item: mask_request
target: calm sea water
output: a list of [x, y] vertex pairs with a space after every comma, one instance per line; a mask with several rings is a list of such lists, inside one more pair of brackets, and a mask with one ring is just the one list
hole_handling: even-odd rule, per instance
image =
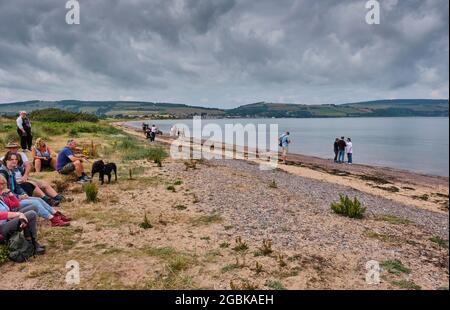
[[[234, 119], [202, 120], [202, 125], [210, 123], [216, 123], [224, 129], [225, 124], [241, 123], [243, 125], [250, 124], [278, 124], [279, 132], [290, 131], [292, 143], [289, 152], [332, 159], [334, 155], [333, 150], [334, 138], [343, 136], [352, 138], [353, 146], [353, 162], [404, 169], [429, 174], [445, 176], [449, 176], [449, 117], [440, 118], [414, 117], [406, 117], [404, 118], [333, 118], [311, 119]], [[144, 121], [150, 125], [155, 124], [165, 133], [169, 133], [172, 124], [183, 123], [192, 128], [192, 119], [190, 120], [154, 120]], [[140, 128], [143, 121], [128, 123], [133, 126]]]

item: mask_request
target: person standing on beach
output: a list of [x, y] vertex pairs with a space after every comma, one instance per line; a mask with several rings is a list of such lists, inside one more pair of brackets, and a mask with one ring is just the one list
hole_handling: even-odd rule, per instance
[[281, 135], [279, 139], [280, 141], [279, 145], [280, 145], [282, 152], [282, 160], [285, 165], [288, 151], [288, 147], [291, 142], [290, 137], [289, 139], [290, 132], [286, 132], [285, 134]]
[[345, 153], [346, 145], [347, 145], [345, 141], [345, 137], [341, 137], [341, 138], [338, 142], [338, 161], [336, 162], [341, 163], [343, 163], [345, 159]]
[[352, 143], [351, 138], [347, 138], [346, 149], [346, 151], [348, 159], [348, 164], [352, 164], [352, 154], [353, 152], [352, 147]]
[[155, 140], [157, 129], [156, 125], [154, 124], [153, 124], [150, 130], [150, 142], [154, 142]]
[[335, 154], [334, 158], [334, 162], [336, 163], [338, 159], [338, 155], [339, 151], [338, 144], [339, 138], [336, 138], [334, 144], [334, 154]]
[[30, 120], [28, 119], [26, 111], [19, 111], [19, 116], [16, 120], [17, 127], [17, 131], [19, 135], [22, 149], [23, 152], [30, 151], [31, 151], [32, 145], [32, 133]]

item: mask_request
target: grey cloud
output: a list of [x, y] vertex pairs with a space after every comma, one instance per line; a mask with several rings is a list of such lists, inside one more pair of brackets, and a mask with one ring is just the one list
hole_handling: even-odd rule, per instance
[[28, 99], [57, 99], [61, 97], [79, 99], [116, 99], [132, 97], [138, 100], [172, 101], [195, 104], [207, 97], [210, 105], [230, 107], [252, 98], [270, 101], [285, 98], [298, 103], [335, 103], [387, 97], [448, 97], [448, 0], [383, 0], [381, 25], [370, 26], [365, 23], [365, 0], [283, 0], [279, 1], [265, 0], [166, 0], [162, 1], [126, 0], [109, 0], [81, 1], [81, 25], [70, 26], [65, 23], [65, 1], [51, 0], [0, 0], [0, 74], [0, 102]]

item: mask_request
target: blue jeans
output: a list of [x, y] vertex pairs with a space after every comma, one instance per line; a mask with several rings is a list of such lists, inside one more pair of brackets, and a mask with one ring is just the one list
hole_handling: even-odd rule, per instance
[[345, 159], [345, 150], [339, 150], [338, 158], [338, 162], [343, 163]]
[[347, 153], [348, 161], [348, 163], [352, 163], [352, 153]]
[[49, 218], [51, 214], [55, 213], [55, 210], [43, 200], [40, 198], [34, 197], [30, 197], [28, 198], [20, 201], [19, 207], [19, 211], [24, 208], [30, 206], [34, 206], [37, 208], [37, 212], [38, 216], [48, 219]]

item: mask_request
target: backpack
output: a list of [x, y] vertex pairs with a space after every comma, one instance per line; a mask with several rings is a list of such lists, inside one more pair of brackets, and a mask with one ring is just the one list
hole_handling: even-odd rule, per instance
[[34, 247], [31, 241], [26, 240], [24, 236], [23, 232], [15, 232], [8, 241], [9, 258], [13, 261], [21, 263], [27, 260], [34, 255]]
[[283, 137], [284, 139], [285, 135], [282, 135], [279, 139], [279, 146], [282, 147]]

